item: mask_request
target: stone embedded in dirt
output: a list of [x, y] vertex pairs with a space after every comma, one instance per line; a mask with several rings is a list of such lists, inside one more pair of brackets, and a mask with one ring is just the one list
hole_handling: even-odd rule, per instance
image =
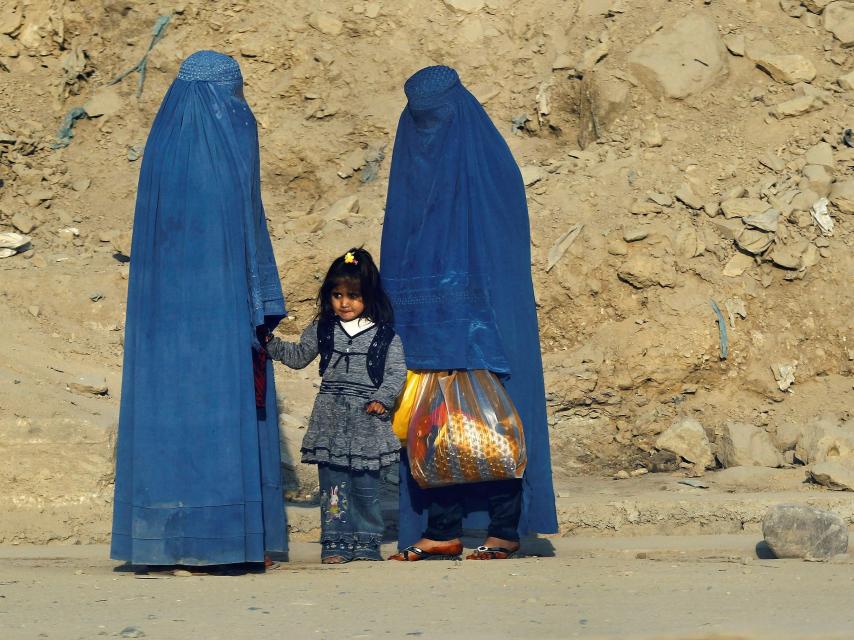
[[108, 387], [106, 381], [103, 377], [95, 376], [86, 375], [77, 377], [73, 380], [66, 383], [66, 388], [73, 392], [92, 395], [106, 395], [108, 392]]
[[626, 110], [629, 104], [629, 87], [628, 83], [605, 72], [597, 70], [586, 74], [581, 82], [580, 93], [580, 118], [578, 138], [579, 145], [584, 149], [599, 138]]
[[23, 7], [14, 1], [9, 2], [4, 2], [2, 8], [0, 8], [0, 34], [9, 35], [18, 30], [22, 23], [23, 15]]
[[119, 93], [116, 85], [99, 89], [84, 105], [84, 109], [90, 118], [105, 116], [109, 117], [114, 115], [120, 111], [124, 105], [124, 100]]
[[674, 242], [674, 251], [678, 258], [685, 260], [701, 255], [705, 252], [706, 247], [704, 242], [694, 227], [690, 226], [682, 229], [677, 233]]
[[648, 193], [648, 198], [653, 202], [664, 207], [669, 207], [673, 205], [673, 199], [670, 195], [656, 192]]
[[672, 262], [665, 258], [656, 258], [652, 256], [643, 254], [635, 254], [625, 261], [618, 271], [618, 278], [635, 288], [642, 289], [653, 286], [668, 287], [674, 287], [676, 283], [676, 272]]
[[801, 2], [806, 9], [816, 14], [821, 14], [828, 4], [834, 1], [832, 0], [801, 0]]
[[695, 194], [690, 184], [684, 182], [674, 194], [674, 197], [688, 207], [694, 210], [700, 210], [703, 206], [703, 200]]
[[52, 200], [54, 198], [54, 194], [51, 190], [44, 188], [35, 188], [24, 194], [24, 200], [27, 205], [34, 208], [45, 202]]
[[540, 166], [534, 165], [526, 165], [520, 168], [524, 185], [527, 187], [533, 185], [546, 177], [546, 173]]
[[841, 88], [847, 91], [854, 90], [854, 71], [853, 71], [839, 77], [837, 81]]
[[774, 236], [771, 234], [765, 233], [755, 229], [746, 228], [739, 233], [735, 239], [736, 244], [744, 251], [754, 255], [760, 255], [769, 248], [773, 242]]
[[14, 227], [23, 234], [29, 234], [37, 225], [36, 221], [29, 215], [23, 212], [18, 212], [12, 217], [11, 222]]
[[654, 148], [661, 147], [664, 143], [665, 139], [656, 120], [649, 121], [642, 128], [640, 140], [643, 145], [650, 148]]
[[645, 239], [648, 235], [648, 229], [641, 227], [625, 227], [623, 230], [623, 240], [628, 243], [639, 241]]
[[780, 467], [783, 463], [782, 457], [775, 447], [768, 433], [763, 430], [748, 424], [733, 422], [728, 422], [716, 431], [718, 449], [716, 454], [723, 467], [744, 466]]
[[704, 468], [709, 468], [713, 466], [714, 458], [709, 440], [703, 427], [695, 418], [683, 418], [672, 425], [659, 436], [655, 442], [655, 448], [672, 452], [680, 456], [687, 461], [700, 465]]
[[663, 211], [662, 207], [655, 203], [644, 200], [636, 200], [629, 206], [629, 213], [636, 215], [648, 215], [661, 213]]
[[142, 630], [137, 627], [133, 626], [128, 626], [123, 629], [119, 632], [119, 636], [123, 638], [142, 638], [147, 635]]
[[343, 31], [343, 22], [333, 15], [322, 11], [318, 11], [310, 15], [308, 21], [309, 25], [321, 33], [331, 36], [337, 36]]
[[791, 385], [795, 383], [795, 379], [796, 363], [778, 363], [771, 366], [772, 373], [780, 391], [786, 391]]
[[854, 214], [854, 179], [850, 178], [844, 180], [840, 180], [834, 183], [829, 194], [829, 201], [841, 212], [849, 214]]
[[789, 84], [795, 84], [799, 82], [811, 82], [815, 77], [817, 72], [812, 62], [800, 55], [782, 55], [763, 52], [752, 58], [755, 64], [768, 73], [777, 81]]
[[823, 13], [823, 22], [824, 28], [832, 33], [841, 42], [843, 46], [849, 46], [854, 45], [854, 2], [848, 1], [837, 1], [827, 5]]
[[830, 169], [826, 166], [810, 164], [805, 166], [802, 171], [802, 178], [798, 185], [800, 189], [813, 191], [821, 197], [825, 197], [829, 195], [833, 181], [833, 175]]
[[832, 146], [826, 142], [822, 142], [808, 149], [804, 157], [808, 165], [818, 165], [833, 168], [835, 164], [834, 154]]
[[352, 195], [340, 199], [331, 204], [324, 217], [329, 220], [341, 220], [347, 218], [347, 216], [358, 213], [360, 208], [360, 203], [357, 196]]
[[729, 34], [723, 37], [724, 44], [731, 54], [742, 58], [745, 54], [745, 39], [743, 35], [739, 34]]
[[742, 222], [750, 227], [764, 231], [774, 233], [777, 231], [780, 215], [779, 211], [773, 208], [758, 214], [752, 214], [742, 218]]
[[833, 490], [840, 491], [854, 491], [854, 458], [844, 458], [840, 459], [835, 459], [813, 465], [807, 472], [807, 477], [812, 481]]
[[771, 115], [779, 119], [798, 116], [820, 109], [823, 105], [822, 101], [811, 95], [807, 95], [794, 98], [775, 105], [770, 111]]
[[808, 10], [801, 4], [800, 0], [779, 0], [780, 7], [787, 16], [795, 18], [801, 18]]
[[681, 99], [704, 90], [712, 85], [727, 72], [726, 50], [713, 20], [703, 14], [695, 12], [689, 14], [668, 29], [659, 30], [633, 50], [629, 56], [629, 66], [632, 73], [653, 95]]
[[731, 198], [723, 201], [720, 206], [725, 218], [729, 219], [736, 218], [742, 218], [762, 213], [769, 208], [768, 202], [755, 198]]
[[797, 270], [807, 266], [804, 259], [810, 244], [807, 240], [786, 245], [782, 244], [776, 244], [768, 256], [775, 265], [782, 268], [792, 270]]
[[724, 276], [731, 277], [737, 277], [741, 275], [749, 268], [755, 264], [754, 258], [739, 252], [735, 252], [725, 266], [722, 272]]
[[848, 528], [843, 519], [832, 512], [805, 505], [784, 504], [771, 507], [763, 518], [762, 529], [764, 539], [777, 558], [800, 558], [810, 560], [826, 560], [836, 555], [845, 554], [848, 548]]
[[784, 171], [786, 167], [785, 161], [773, 152], [768, 152], [759, 158], [760, 163], [773, 171], [780, 172]]
[[621, 470], [614, 474], [614, 479], [628, 479], [631, 477], [629, 473], [625, 470]]
[[478, 11], [484, 7], [484, 0], [443, 0], [448, 7], [454, 10], [466, 13], [472, 13]]

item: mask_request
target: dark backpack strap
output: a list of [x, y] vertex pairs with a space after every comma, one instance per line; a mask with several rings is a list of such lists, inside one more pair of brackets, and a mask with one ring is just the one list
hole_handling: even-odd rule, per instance
[[317, 329], [318, 349], [320, 356], [319, 370], [321, 377], [324, 374], [332, 358], [334, 347], [334, 322], [327, 319], [322, 319], [318, 321]]
[[368, 350], [367, 357], [367, 364], [368, 374], [373, 384], [378, 387], [382, 384], [384, 376], [384, 370], [387, 357], [388, 349], [393, 339], [396, 334], [392, 326], [387, 324], [381, 324], [375, 333], [374, 338]]

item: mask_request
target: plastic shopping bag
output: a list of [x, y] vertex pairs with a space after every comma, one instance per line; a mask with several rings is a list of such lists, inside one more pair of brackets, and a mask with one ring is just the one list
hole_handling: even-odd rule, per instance
[[521, 478], [527, 462], [524, 434], [520, 417], [496, 374], [486, 370], [462, 370], [450, 372], [433, 371], [420, 373], [409, 422], [407, 448], [413, 478], [423, 489], [448, 485]]

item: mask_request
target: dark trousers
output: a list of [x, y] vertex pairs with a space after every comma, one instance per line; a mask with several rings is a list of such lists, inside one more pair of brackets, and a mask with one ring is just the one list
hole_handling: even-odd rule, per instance
[[488, 536], [515, 541], [519, 541], [518, 528], [522, 504], [522, 480], [506, 480], [473, 485], [456, 485], [426, 490], [430, 501], [428, 509], [428, 526], [423, 535], [429, 540], [445, 541], [461, 537], [463, 532], [462, 525], [464, 514], [465, 495], [469, 491], [475, 491], [486, 498], [490, 521]]
[[380, 549], [384, 528], [380, 499], [380, 471], [360, 471], [323, 464], [318, 464], [321, 510], [321, 529], [322, 557], [334, 555], [357, 559], [382, 560]]

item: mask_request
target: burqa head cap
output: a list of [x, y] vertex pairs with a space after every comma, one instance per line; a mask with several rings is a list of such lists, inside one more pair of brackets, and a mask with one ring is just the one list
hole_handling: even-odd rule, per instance
[[201, 50], [192, 54], [183, 61], [177, 76], [179, 80], [224, 83], [242, 83], [242, 76], [238, 63], [231, 57], [221, 53], [209, 50]]
[[419, 70], [407, 80], [404, 86], [404, 91], [411, 106], [417, 109], [433, 106], [450, 90], [460, 84], [459, 76], [455, 70], [446, 66], [431, 66]]

